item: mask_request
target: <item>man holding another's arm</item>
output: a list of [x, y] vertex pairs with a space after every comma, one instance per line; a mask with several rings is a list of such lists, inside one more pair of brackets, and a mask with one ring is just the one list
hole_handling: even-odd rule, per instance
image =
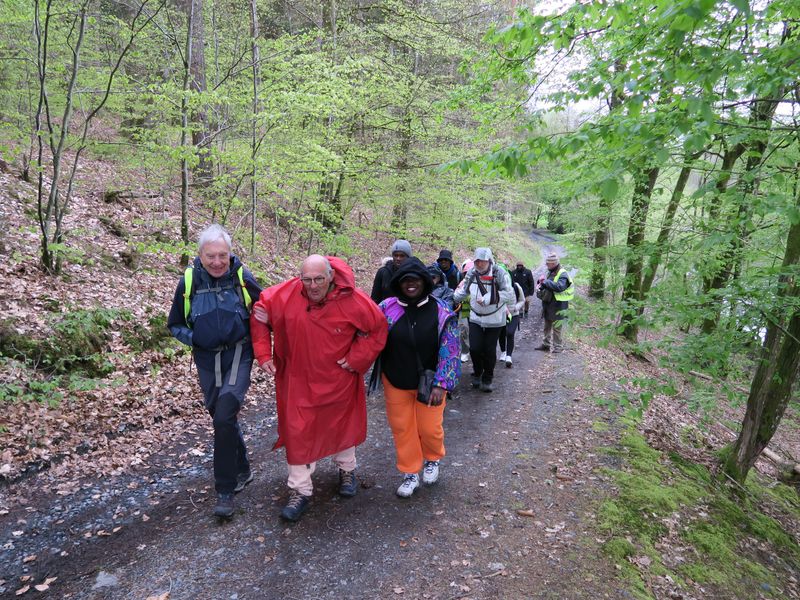
[[388, 329], [385, 317], [371, 298], [356, 288], [352, 269], [340, 258], [311, 255], [303, 262], [299, 276], [264, 290], [254, 308], [251, 329], [256, 360], [265, 371], [275, 376], [278, 419], [278, 439], [274, 447], [285, 446], [288, 469], [289, 500], [280, 515], [286, 520], [297, 521], [309, 506], [313, 492], [312, 475], [319, 459], [330, 456], [339, 469], [339, 495], [353, 497], [357, 492], [355, 447], [366, 439], [366, 401], [363, 376], [385, 345]]

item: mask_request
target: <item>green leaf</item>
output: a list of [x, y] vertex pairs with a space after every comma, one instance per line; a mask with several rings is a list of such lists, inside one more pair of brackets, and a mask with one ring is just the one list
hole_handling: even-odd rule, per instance
[[607, 200], [612, 200], [616, 197], [618, 192], [619, 186], [618, 182], [616, 178], [611, 177], [606, 179], [601, 182], [599, 187], [602, 197]]

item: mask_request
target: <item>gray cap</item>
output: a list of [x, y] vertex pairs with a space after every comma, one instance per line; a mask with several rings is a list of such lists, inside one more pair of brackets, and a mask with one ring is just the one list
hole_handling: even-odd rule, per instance
[[409, 257], [413, 256], [411, 246], [408, 241], [403, 239], [399, 239], [394, 242], [391, 249], [391, 253], [397, 252], [401, 252], [405, 254]]
[[478, 247], [475, 251], [473, 260], [484, 260], [493, 261], [493, 255], [491, 249], [487, 247]]

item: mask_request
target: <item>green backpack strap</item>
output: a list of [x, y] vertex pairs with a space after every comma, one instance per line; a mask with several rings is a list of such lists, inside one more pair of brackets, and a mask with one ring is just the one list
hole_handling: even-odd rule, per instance
[[[185, 286], [184, 295], [184, 314], [187, 325], [191, 328], [192, 326], [189, 318], [191, 314], [191, 301], [193, 294], [193, 277], [194, 267], [188, 267], [184, 273], [184, 282]], [[249, 313], [252, 305], [252, 299], [246, 287], [243, 275], [243, 265], [237, 269], [237, 274], [240, 286], [241, 296], [242, 301]]]
[[183, 297], [184, 295], [184, 316], [187, 325], [191, 328], [190, 318], [191, 310], [191, 298], [193, 290], [193, 274], [194, 268], [190, 266], [184, 271], [184, 281], [185, 287]]
[[252, 304], [252, 299], [246, 287], [243, 276], [243, 266], [240, 266], [237, 270], [238, 279], [241, 287], [242, 299], [246, 309], [250, 312]]

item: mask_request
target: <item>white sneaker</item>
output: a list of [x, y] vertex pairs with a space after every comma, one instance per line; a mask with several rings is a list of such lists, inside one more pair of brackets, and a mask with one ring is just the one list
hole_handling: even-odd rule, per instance
[[506, 367], [511, 367], [513, 363], [512, 358], [511, 356], [506, 356], [505, 361]]
[[506, 360], [507, 356], [506, 352], [501, 352], [499, 359], [499, 361], [503, 362], [504, 361]]
[[411, 497], [414, 492], [419, 486], [419, 476], [416, 472], [412, 474], [404, 474], [404, 480], [397, 490], [396, 494], [400, 497], [405, 498]]
[[462, 354], [461, 355], [461, 362], [464, 363], [468, 362], [470, 357], [469, 353], [464, 353]]
[[435, 483], [438, 481], [439, 473], [439, 461], [425, 461], [423, 471], [422, 479], [423, 483], [430, 485]]

